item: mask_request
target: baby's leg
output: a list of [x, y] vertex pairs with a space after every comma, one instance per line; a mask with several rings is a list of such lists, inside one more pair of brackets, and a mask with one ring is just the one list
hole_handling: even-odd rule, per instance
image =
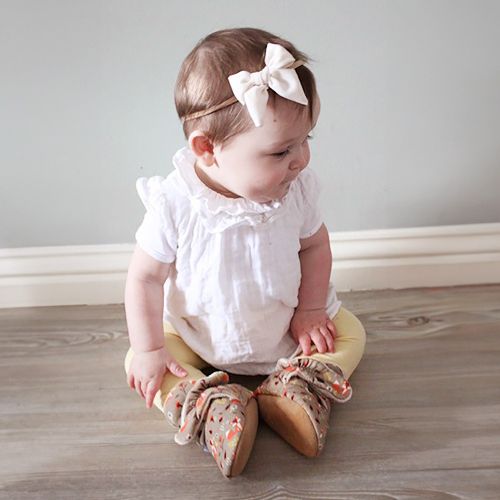
[[[326, 375], [333, 388], [335, 383], [340, 394], [344, 395], [343, 389], [348, 389], [348, 383], [342, 378], [332, 378], [333, 373], [324, 372], [324, 367], [304, 360], [311, 359], [333, 364], [341, 368], [346, 380], [350, 377], [362, 358], [366, 340], [365, 331], [360, 321], [344, 307], [332, 319], [338, 333], [334, 342], [335, 353], [318, 353], [315, 345], [311, 346], [313, 354], [309, 356], [298, 356], [290, 362], [289, 366], [273, 373], [256, 390], [260, 413], [265, 421], [292, 446], [303, 455], [311, 457], [319, 455], [324, 447], [329, 426], [330, 402], [325, 396], [320, 397], [320, 393], [315, 391], [314, 384], [305, 381], [317, 376], [320, 378]], [[290, 383], [282, 375], [287, 368], [302, 371], [306, 378], [294, 377]]]
[[[174, 439], [177, 444], [185, 444], [198, 439], [201, 429], [205, 430], [204, 445], [211, 453], [224, 476], [232, 477], [241, 473], [245, 466], [252, 450], [258, 426], [258, 410], [256, 401], [251, 391], [237, 384], [227, 384], [229, 377], [227, 373], [218, 371], [207, 377], [200, 369], [210, 365], [188, 347], [182, 339], [173, 330], [171, 325], [164, 323], [165, 348], [189, 374], [180, 379], [169, 372], [165, 374], [160, 389], [155, 396], [154, 403], [165, 415], [168, 422], [178, 429]], [[130, 348], [125, 358], [125, 371], [128, 372], [134, 353]], [[196, 413], [192, 412], [193, 394], [196, 398]], [[186, 403], [189, 410], [183, 417]], [[220, 397], [213, 399], [214, 390]], [[220, 439], [211, 439], [218, 434]]]
[[[164, 324], [165, 348], [179, 363], [188, 373], [186, 379], [199, 379], [206, 376], [199, 370], [209, 365], [186, 345], [179, 335], [173, 332], [173, 328], [167, 323]], [[161, 386], [154, 399], [154, 405], [163, 411], [165, 400], [168, 394], [173, 387], [183, 379], [174, 375], [170, 372], [167, 372], [164, 377]], [[130, 348], [125, 357], [125, 371], [128, 372], [134, 353]]]
[[[334, 342], [335, 352], [319, 353], [314, 345], [310, 346], [314, 353], [310, 357], [325, 362], [333, 363], [341, 368], [348, 380], [358, 365], [363, 355], [366, 341], [366, 336], [364, 327], [357, 317], [342, 306], [337, 314], [332, 319], [336, 329], [337, 334]], [[306, 357], [301, 355], [299, 358]]]

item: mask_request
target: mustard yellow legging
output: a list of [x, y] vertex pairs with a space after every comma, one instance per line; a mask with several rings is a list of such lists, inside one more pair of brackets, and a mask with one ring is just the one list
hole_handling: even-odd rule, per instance
[[[337, 334], [334, 344], [335, 348], [335, 353], [318, 353], [313, 343], [310, 347], [314, 353], [310, 356], [298, 355], [298, 359], [308, 357], [336, 364], [342, 369], [345, 376], [349, 378], [357, 367], [363, 355], [366, 339], [365, 330], [358, 318], [342, 306], [337, 314], [332, 318]], [[191, 379], [198, 379], [206, 376], [200, 369], [211, 366], [189, 348], [169, 323], [164, 323], [165, 348], [182, 366], [188, 373], [187, 377]], [[164, 377], [162, 384], [154, 399], [154, 405], [163, 411], [164, 402], [170, 390], [181, 380], [168, 371]], [[134, 352], [129, 348], [125, 358], [125, 371], [128, 372]]]

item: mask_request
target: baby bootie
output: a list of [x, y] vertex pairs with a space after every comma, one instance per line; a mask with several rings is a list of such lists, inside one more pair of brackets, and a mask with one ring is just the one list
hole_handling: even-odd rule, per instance
[[275, 371], [254, 391], [258, 401], [259, 411], [266, 423], [299, 452], [308, 457], [318, 456], [324, 447], [329, 426], [331, 402], [336, 401], [342, 403], [346, 402], [352, 397], [352, 388], [339, 367], [329, 363], [328, 364], [312, 358], [296, 358], [291, 360], [283, 358], [278, 361]]
[[225, 477], [233, 477], [239, 475], [245, 467], [253, 447], [258, 424], [258, 407], [252, 392], [239, 384], [228, 384], [229, 376], [226, 372], [218, 371], [198, 380], [184, 380], [177, 384], [169, 393], [165, 401], [164, 412], [168, 422], [179, 430], [174, 437], [176, 444], [185, 445], [194, 440], [213, 456], [220, 470]]

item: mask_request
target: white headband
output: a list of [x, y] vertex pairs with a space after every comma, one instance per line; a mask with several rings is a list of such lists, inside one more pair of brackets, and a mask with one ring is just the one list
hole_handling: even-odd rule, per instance
[[182, 118], [182, 122], [214, 112], [238, 101], [246, 107], [256, 127], [261, 127], [268, 100], [268, 87], [273, 90], [282, 97], [304, 105], [308, 105], [308, 100], [304, 92], [297, 74], [295, 68], [303, 64], [303, 61], [297, 60], [283, 47], [279, 44], [267, 43], [264, 68], [256, 72], [241, 71], [228, 77], [230, 85], [235, 96], [218, 105], [205, 110], [188, 115]]

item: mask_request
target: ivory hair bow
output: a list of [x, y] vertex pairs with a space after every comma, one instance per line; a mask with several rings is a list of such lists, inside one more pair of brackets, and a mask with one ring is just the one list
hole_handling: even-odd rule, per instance
[[268, 99], [268, 87], [284, 98], [306, 105], [308, 101], [305, 95], [295, 69], [290, 67], [295, 61], [294, 57], [283, 47], [278, 44], [268, 43], [265, 56], [265, 67], [260, 71], [251, 73], [247, 71], [241, 71], [228, 77], [233, 93], [240, 103], [246, 106], [251, 117], [256, 127], [261, 127]]

